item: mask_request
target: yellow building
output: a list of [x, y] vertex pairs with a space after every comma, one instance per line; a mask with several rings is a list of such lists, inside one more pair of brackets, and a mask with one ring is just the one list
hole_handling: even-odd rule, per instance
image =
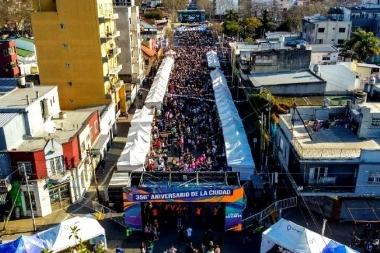
[[115, 103], [117, 112], [126, 113], [125, 85], [117, 75], [122, 68], [117, 59], [121, 51], [116, 45], [115, 40], [120, 34], [115, 25], [115, 20], [119, 16], [113, 12], [113, 5], [112, 0], [33, 0], [34, 11], [31, 16], [38, 59], [41, 85], [57, 85], [58, 89], [61, 108], [66, 111], [85, 107]]

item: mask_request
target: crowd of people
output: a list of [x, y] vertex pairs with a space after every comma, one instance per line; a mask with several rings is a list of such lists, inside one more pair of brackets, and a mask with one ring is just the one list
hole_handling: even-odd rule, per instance
[[[215, 98], [207, 62], [206, 53], [211, 50], [219, 50], [213, 46], [215, 42], [211, 32], [207, 31], [184, 31], [176, 33], [176, 36], [181, 38], [181, 46], [175, 49], [175, 63], [170, 76], [167, 92], [162, 105], [162, 110], [158, 112], [153, 124], [152, 130], [153, 142], [146, 167], [146, 171], [183, 171], [187, 172], [202, 171], [218, 171], [223, 169], [226, 165], [223, 134], [215, 102]], [[169, 156], [175, 157], [169, 160]]]

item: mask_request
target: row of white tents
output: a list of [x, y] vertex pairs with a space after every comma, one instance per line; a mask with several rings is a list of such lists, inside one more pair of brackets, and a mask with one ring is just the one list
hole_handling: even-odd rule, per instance
[[0, 252], [5, 253], [40, 253], [45, 249], [53, 253], [62, 251], [78, 244], [78, 239], [73, 236], [72, 228], [77, 227], [77, 235], [83, 242], [90, 241], [90, 244], [98, 244], [101, 240], [104, 244], [105, 248], [107, 248], [106, 236], [104, 228], [99, 223], [96, 219], [88, 217], [76, 217], [63, 221], [59, 224], [51, 228], [30, 236], [20, 236], [18, 239], [0, 244]]
[[298, 253], [358, 253], [355, 249], [350, 248], [320, 234], [316, 233], [290, 221], [281, 218], [279, 221], [263, 232], [261, 244], [260, 253], [265, 253], [271, 250], [276, 245], [281, 247], [291, 252]]
[[206, 53], [206, 56], [209, 69], [210, 68], [219, 68], [221, 67], [220, 62], [218, 57], [217, 52], [213, 51], [215, 50], [210, 50], [210, 51]]
[[240, 172], [240, 179], [246, 181], [250, 180], [250, 176], [254, 173], [255, 168], [255, 164], [251, 154], [251, 150], [242, 121], [236, 108], [231, 94], [227, 84], [227, 81], [222, 71], [218, 68], [210, 72], [210, 74], [212, 81], [216, 104], [221, 122], [225, 144], [225, 152], [228, 166], [232, 167], [233, 171], [237, 171]]
[[167, 88], [172, 68], [174, 63], [174, 59], [168, 55], [161, 64], [154, 79], [150, 90], [145, 101], [145, 106], [141, 109], [136, 110], [131, 121], [131, 126], [127, 138], [126, 144], [117, 162], [117, 171], [131, 172], [132, 171], [143, 171], [147, 155], [150, 151], [152, 122], [154, 117], [152, 107], [156, 106], [157, 109], [161, 109], [161, 105], [163, 101]]

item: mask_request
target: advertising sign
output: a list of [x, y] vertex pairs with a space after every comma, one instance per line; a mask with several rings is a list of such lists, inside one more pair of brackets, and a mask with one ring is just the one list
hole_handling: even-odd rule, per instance
[[242, 214], [244, 207], [244, 198], [243, 200], [244, 191], [244, 187], [233, 188], [235, 187], [176, 187], [167, 188], [161, 187], [131, 187], [124, 191], [123, 195], [124, 205], [124, 216], [125, 224], [129, 225], [134, 230], [142, 230], [141, 206], [140, 202], [176, 202], [181, 203], [192, 202], [197, 203], [201, 202], [208, 203], [226, 203], [225, 220], [225, 230], [239, 231], [241, 230]]

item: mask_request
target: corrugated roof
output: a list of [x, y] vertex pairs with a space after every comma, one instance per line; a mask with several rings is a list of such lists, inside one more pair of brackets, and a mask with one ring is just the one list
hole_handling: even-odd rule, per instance
[[143, 45], [141, 45], [141, 50], [150, 57], [154, 57], [156, 54], [157, 53], [153, 50]]
[[0, 113], [0, 127], [2, 127], [6, 125], [9, 121], [18, 115], [18, 113]]
[[16, 88], [18, 84], [18, 80], [15, 78], [0, 78], [0, 93], [4, 93], [9, 92]]
[[311, 44], [313, 45], [308, 45], [312, 48], [312, 52], [338, 52], [338, 49], [333, 46], [334, 45], [326, 44]]

